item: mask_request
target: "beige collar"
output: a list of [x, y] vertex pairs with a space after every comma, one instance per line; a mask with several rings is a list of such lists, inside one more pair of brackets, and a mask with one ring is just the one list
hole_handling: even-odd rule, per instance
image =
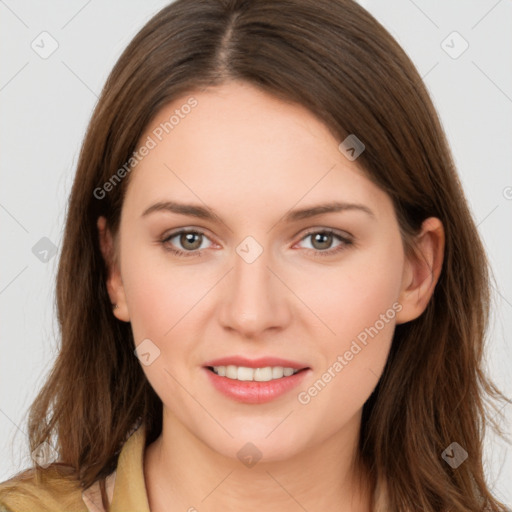
[[[143, 471], [144, 461], [144, 452], [146, 436], [144, 425], [141, 425], [128, 439], [123, 446], [119, 456], [116, 470], [107, 477], [105, 483], [111, 512], [125, 512], [129, 510], [137, 510], [137, 512], [150, 512], [147, 496]], [[82, 498], [90, 512], [105, 512], [101, 499], [101, 494], [98, 481], [91, 487], [82, 492]]]

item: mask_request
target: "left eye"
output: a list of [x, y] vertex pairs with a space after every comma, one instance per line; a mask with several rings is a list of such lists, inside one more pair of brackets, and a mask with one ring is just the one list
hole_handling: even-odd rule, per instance
[[[311, 249], [317, 252], [326, 253], [330, 254], [339, 250], [346, 245], [350, 245], [351, 241], [344, 237], [335, 233], [334, 231], [326, 230], [320, 230], [318, 231], [314, 231], [309, 233], [300, 240], [302, 241], [311, 238], [311, 247], [307, 247], [307, 249]], [[340, 242], [332, 248], [333, 240], [337, 238]]]

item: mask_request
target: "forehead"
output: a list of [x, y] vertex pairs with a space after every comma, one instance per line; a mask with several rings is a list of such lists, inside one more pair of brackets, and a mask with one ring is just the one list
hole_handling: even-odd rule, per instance
[[284, 102], [247, 84], [237, 82], [185, 95], [162, 108], [148, 126], [139, 141], [139, 147], [150, 140], [152, 148], [131, 171], [130, 184], [125, 200], [142, 211], [150, 200], [201, 200], [217, 209], [236, 203], [250, 212], [263, 208], [290, 208], [299, 201], [302, 206], [325, 200], [339, 200], [372, 204], [375, 212], [390, 205], [387, 195], [366, 177], [355, 161], [349, 161], [338, 149], [339, 142], [322, 122], [301, 105]]

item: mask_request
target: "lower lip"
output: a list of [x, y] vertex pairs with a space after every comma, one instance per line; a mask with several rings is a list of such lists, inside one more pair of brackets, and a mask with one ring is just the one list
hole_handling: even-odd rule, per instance
[[203, 368], [215, 388], [226, 396], [232, 399], [243, 403], [260, 404], [269, 402], [283, 395], [299, 385], [309, 371], [308, 368], [290, 376], [264, 382], [252, 381], [241, 381], [220, 376], [207, 368]]

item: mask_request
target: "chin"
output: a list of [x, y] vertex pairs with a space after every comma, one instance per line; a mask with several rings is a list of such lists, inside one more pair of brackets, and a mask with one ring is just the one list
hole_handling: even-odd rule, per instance
[[263, 428], [259, 425], [245, 428], [226, 427], [233, 437], [232, 439], [227, 433], [216, 433], [212, 438], [212, 432], [204, 433], [207, 435], [196, 434], [212, 450], [225, 457], [240, 460], [243, 464], [247, 456], [249, 461], [256, 460], [260, 463], [266, 462], [283, 461], [298, 455], [302, 449], [306, 449], [307, 444], [305, 432], [301, 435], [288, 427], [281, 426], [274, 428], [280, 423], [274, 421], [271, 429]]

